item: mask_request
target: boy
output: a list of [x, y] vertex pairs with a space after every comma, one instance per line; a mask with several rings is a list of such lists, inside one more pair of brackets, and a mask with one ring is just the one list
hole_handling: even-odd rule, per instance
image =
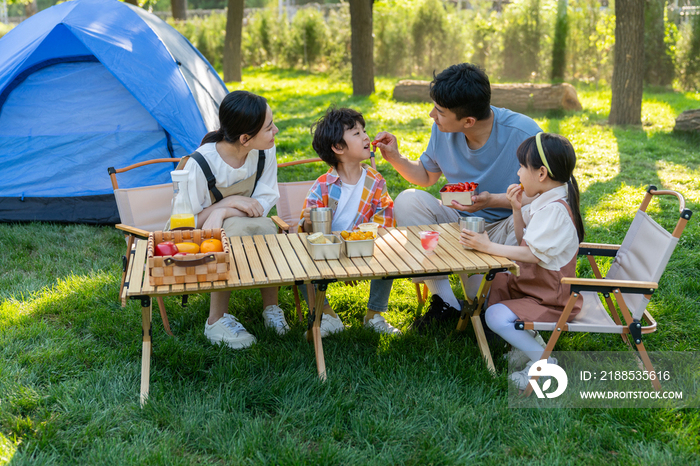
[[[394, 226], [393, 202], [387, 191], [386, 182], [379, 172], [362, 162], [371, 157], [370, 140], [365, 131], [365, 121], [360, 113], [352, 109], [331, 107], [321, 119], [316, 123], [312, 146], [322, 160], [330, 166], [328, 172], [317, 179], [307, 195], [299, 224], [304, 231], [312, 231], [310, 212], [313, 207], [329, 207], [333, 210], [332, 231], [351, 230], [362, 223], [375, 222], [384, 227]], [[367, 313], [364, 318], [365, 326], [381, 333], [400, 334], [399, 330], [389, 324], [380, 313], [387, 311], [392, 280], [372, 280]], [[320, 329], [322, 337], [344, 330], [344, 324], [326, 301], [324, 306]], [[302, 293], [308, 302], [305, 287], [301, 287]]]

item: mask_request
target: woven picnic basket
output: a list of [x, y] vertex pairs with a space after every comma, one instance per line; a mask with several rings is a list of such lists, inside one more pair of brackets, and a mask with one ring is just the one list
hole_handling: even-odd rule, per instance
[[[160, 231], [151, 232], [148, 240], [147, 259], [148, 271], [151, 282], [154, 286], [228, 280], [231, 267], [230, 248], [228, 240], [223, 229], [199, 230], [194, 230]], [[193, 242], [200, 245], [204, 240], [214, 238], [221, 241], [223, 248], [223, 252], [216, 252], [189, 254], [185, 256], [155, 256], [155, 245], [165, 241], [170, 241], [174, 243], [187, 242]]]

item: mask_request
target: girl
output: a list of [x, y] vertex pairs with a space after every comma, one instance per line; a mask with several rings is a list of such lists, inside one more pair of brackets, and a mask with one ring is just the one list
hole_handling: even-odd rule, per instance
[[[526, 388], [529, 380], [528, 371], [532, 363], [540, 359], [544, 349], [530, 332], [514, 329], [515, 320], [542, 321], [557, 321], [569, 297], [569, 287], [561, 284], [561, 277], [575, 277], [577, 249], [585, 234], [579, 204], [579, 190], [573, 174], [576, 162], [575, 150], [566, 138], [554, 134], [540, 133], [524, 141], [516, 151], [520, 166], [518, 173], [521, 184], [509, 186], [506, 195], [512, 207], [516, 235], [519, 246], [506, 246], [491, 242], [486, 234], [478, 234], [466, 230], [462, 230], [460, 242], [476, 250], [507, 257], [517, 262], [520, 267], [520, 277], [510, 274], [498, 274], [493, 281], [485, 317], [487, 325], [510, 344], [525, 353], [531, 360], [524, 369], [509, 376], [522, 391]], [[580, 311], [582, 299], [580, 296], [568, 320], [570, 320]], [[523, 194], [534, 199], [530, 205], [522, 206]]]
[[[246, 91], [234, 91], [224, 98], [219, 109], [220, 128], [205, 135], [200, 146], [195, 153], [183, 160], [178, 167], [189, 171], [188, 185], [191, 202], [196, 218], [197, 228], [210, 229], [223, 227], [228, 237], [261, 234], [277, 234], [277, 229], [272, 221], [266, 216], [279, 198], [276, 161], [275, 138], [278, 130], [273, 121], [271, 109], [264, 98]], [[227, 314], [230, 292], [223, 291], [211, 293], [210, 314], [205, 326], [205, 335], [213, 343], [223, 342], [232, 348], [246, 348], [257, 341], [234, 316]], [[273, 328], [281, 335], [290, 329], [278, 304], [278, 288], [261, 288], [265, 326]]]

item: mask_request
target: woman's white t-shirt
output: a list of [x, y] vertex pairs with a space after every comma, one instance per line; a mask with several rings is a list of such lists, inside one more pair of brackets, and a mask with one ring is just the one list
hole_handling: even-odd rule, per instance
[[522, 208], [522, 213], [525, 226], [523, 238], [534, 255], [541, 260], [538, 265], [546, 269], [555, 271], [559, 270], [570, 261], [578, 252], [579, 242], [576, 228], [565, 206], [556, 201], [560, 199], [566, 201], [568, 196], [567, 186], [565, 185], [547, 191]]
[[331, 227], [332, 231], [350, 230], [353, 226], [354, 221], [358, 213], [366, 177], [366, 170], [363, 170], [360, 178], [356, 184], [352, 185], [341, 182], [341, 193], [336, 210], [333, 217]]
[[[216, 143], [209, 143], [201, 146], [197, 150], [209, 164], [210, 168], [216, 179], [216, 185], [227, 187], [256, 174], [258, 160], [258, 150], [250, 151], [243, 165], [238, 168], [233, 168], [224, 161], [216, 150]], [[273, 145], [271, 149], [265, 150], [266, 157], [263, 172], [254, 193], [251, 197], [260, 203], [266, 216], [279, 199], [279, 193], [277, 177], [276, 149]], [[183, 169], [189, 171], [188, 182], [189, 195], [195, 215], [212, 204], [210, 197], [205, 175], [195, 160], [190, 158]]]

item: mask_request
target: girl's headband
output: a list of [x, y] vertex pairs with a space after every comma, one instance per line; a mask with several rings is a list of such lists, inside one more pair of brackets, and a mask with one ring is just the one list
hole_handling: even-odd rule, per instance
[[547, 169], [549, 176], [553, 178], [553, 174], [546, 159], [544, 151], [542, 145], [541, 138], [542, 132], [540, 132], [536, 134], [536, 143], [539, 154], [542, 161], [544, 165]]

